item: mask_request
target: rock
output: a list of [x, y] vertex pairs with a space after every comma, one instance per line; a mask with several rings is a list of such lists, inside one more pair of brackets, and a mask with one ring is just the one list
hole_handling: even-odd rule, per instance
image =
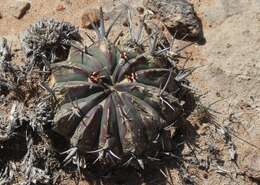
[[97, 9], [88, 9], [90, 10], [86, 10], [82, 13], [81, 18], [81, 27], [83, 28], [87, 28], [91, 29], [92, 27], [91, 23], [96, 24], [96, 25], [99, 24], [100, 18], [100, 11]]
[[123, 21], [122, 25], [126, 27], [130, 26], [129, 25], [129, 21], [128, 18], [125, 18]]
[[28, 1], [22, 0], [16, 0], [13, 5], [10, 9], [12, 14], [15, 18], [20, 19], [24, 16], [29, 9], [30, 9], [31, 5]]
[[56, 8], [56, 11], [62, 11], [66, 9], [66, 8], [63, 4], [59, 4]]
[[3, 17], [0, 11], [0, 19], [4, 18]]
[[142, 7], [137, 7], [137, 10], [139, 14], [143, 14], [144, 12], [144, 8]]
[[189, 37], [200, 37], [202, 34], [202, 28], [200, 20], [197, 17], [192, 4], [189, 3], [185, 0], [160, 0], [162, 1], [154, 0], [145, 0], [144, 2], [144, 6], [153, 12], [156, 16], [166, 27], [170, 29], [173, 34], [176, 30], [177, 32], [177, 37], [181, 38], [185, 35]]

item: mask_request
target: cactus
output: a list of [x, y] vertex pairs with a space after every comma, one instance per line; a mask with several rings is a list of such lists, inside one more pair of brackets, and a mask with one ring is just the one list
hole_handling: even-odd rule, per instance
[[81, 41], [81, 38], [78, 29], [74, 26], [69, 23], [65, 22], [59, 22], [53, 19], [42, 19], [29, 27], [22, 35], [22, 39], [21, 40], [23, 49], [25, 53], [27, 58], [29, 59], [28, 70], [35, 66], [41, 67], [48, 67], [50, 63], [57, 61], [66, 59], [66, 54], [69, 50], [69, 46], [65, 43], [71, 40]]
[[141, 53], [135, 52], [116, 44], [112, 43], [108, 38], [109, 34], [105, 32], [104, 24], [101, 11], [101, 20], [100, 27], [95, 29], [99, 39], [91, 46], [87, 48], [77, 43], [73, 43], [67, 60], [62, 62], [58, 62], [51, 65], [52, 72], [50, 84], [54, 90], [55, 98], [58, 102], [58, 107], [54, 117], [53, 130], [66, 138], [70, 142], [71, 148], [63, 153], [68, 155], [63, 162], [68, 163], [76, 158], [76, 163], [81, 166], [85, 166], [85, 161], [88, 163], [96, 163], [112, 165], [128, 165], [132, 163], [137, 163], [143, 168], [143, 159], [149, 157], [154, 157], [158, 152], [170, 150], [170, 136], [169, 132], [166, 128], [172, 125], [178, 118], [182, 110], [179, 100], [176, 96], [181, 80], [176, 80], [179, 73], [176, 67], [172, 65], [171, 60], [160, 55], [164, 52], [154, 52], [155, 45], [153, 42], [153, 50]]

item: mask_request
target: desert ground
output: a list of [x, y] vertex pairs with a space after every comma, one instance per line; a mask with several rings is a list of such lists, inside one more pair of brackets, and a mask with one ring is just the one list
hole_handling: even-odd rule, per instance
[[[197, 144], [193, 149], [197, 157], [201, 161], [205, 161], [213, 156], [208, 152], [208, 147], [215, 145], [218, 149], [218, 160], [224, 161], [220, 166], [220, 161], [210, 165], [209, 169], [205, 170], [196, 168], [191, 165], [187, 167], [188, 173], [194, 180], [194, 184], [205, 185], [221, 184], [240, 185], [260, 184], [260, 0], [189, 0], [193, 4], [198, 17], [201, 19], [205, 41], [203, 44], [195, 44], [189, 47], [186, 52], [192, 54], [192, 60], [188, 61], [186, 66], [189, 67], [199, 66], [192, 74], [189, 78], [191, 84], [196, 90], [196, 94], [200, 95], [200, 104], [207, 108], [213, 116], [215, 121], [220, 127], [216, 129], [209, 120], [197, 119], [204, 113], [199, 111], [192, 113], [188, 119], [193, 127], [191, 133], [194, 132], [197, 134], [190, 134], [192, 141]], [[20, 43], [20, 34], [31, 24], [42, 18], [53, 18], [60, 21], [67, 21], [83, 30], [80, 22], [82, 14], [90, 9], [97, 8], [102, 6], [105, 13], [107, 12], [110, 17], [116, 15], [112, 11], [116, 11], [120, 3], [127, 3], [134, 7], [142, 6], [142, 2], [137, 0], [44, 0], [30, 0], [30, 7], [25, 14], [19, 20], [14, 15], [16, 10], [12, 8], [17, 0], [0, 0], [0, 37], [6, 37], [12, 44], [12, 49], [15, 55], [15, 60], [20, 61], [23, 55]], [[179, 177], [179, 172], [176, 168], [170, 169], [171, 181], [161, 182], [146, 182], [146, 184], [183, 184]], [[226, 128], [230, 134], [232, 139], [232, 144], [226, 143], [223, 135], [225, 135]], [[66, 180], [61, 184], [74, 184], [73, 180]], [[231, 158], [235, 152], [236, 159]], [[79, 184], [89, 184], [83, 181]], [[190, 152], [183, 150], [183, 153]], [[132, 184], [127, 182], [123, 184]]]

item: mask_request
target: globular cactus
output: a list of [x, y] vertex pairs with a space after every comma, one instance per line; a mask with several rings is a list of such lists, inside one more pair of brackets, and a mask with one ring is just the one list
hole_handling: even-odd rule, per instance
[[90, 163], [97, 163], [111, 165], [119, 164], [120, 165], [136, 163], [143, 167], [142, 159], [149, 157], [154, 157], [161, 151], [170, 150], [170, 135], [166, 128], [175, 122], [182, 111], [179, 99], [175, 97], [180, 81], [176, 79], [178, 71], [166, 57], [161, 57], [151, 56], [151, 52], [136, 53], [134, 52], [130, 53], [128, 49], [110, 42], [105, 31], [101, 12], [101, 21], [99, 31], [96, 29], [99, 39], [93, 45], [88, 48], [74, 43], [67, 60], [62, 62], [55, 63], [51, 65], [52, 72], [50, 84], [54, 90], [55, 98], [59, 103], [54, 117], [53, 130], [66, 138], [71, 143], [71, 149], [65, 152], [69, 155], [65, 158], [65, 162], [69, 162], [74, 158], [78, 165], [84, 166], [83, 161]]

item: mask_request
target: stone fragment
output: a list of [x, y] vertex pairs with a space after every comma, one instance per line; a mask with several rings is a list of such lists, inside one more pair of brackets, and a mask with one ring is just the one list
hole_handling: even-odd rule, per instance
[[56, 8], [56, 11], [62, 11], [66, 9], [66, 8], [63, 4], [59, 4]]
[[14, 4], [10, 7], [11, 13], [15, 18], [20, 19], [24, 16], [29, 9], [30, 9], [31, 5], [28, 1], [22, 0], [18, 0], [14, 1]]
[[191, 37], [196, 37], [201, 36], [202, 32], [202, 27], [200, 21], [196, 15], [195, 11], [192, 4], [185, 0], [159, 0], [161, 1], [155, 0], [144, 0], [144, 5], [147, 9], [151, 10], [160, 21], [168, 28], [174, 33], [175, 32], [180, 35], [180, 37], [186, 36]]

